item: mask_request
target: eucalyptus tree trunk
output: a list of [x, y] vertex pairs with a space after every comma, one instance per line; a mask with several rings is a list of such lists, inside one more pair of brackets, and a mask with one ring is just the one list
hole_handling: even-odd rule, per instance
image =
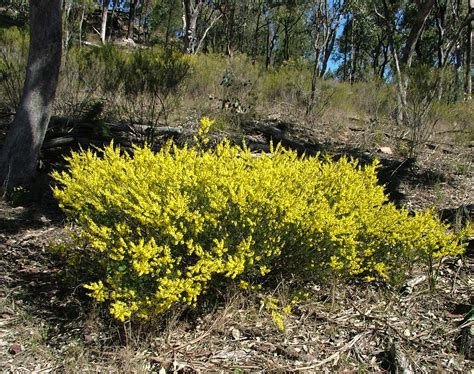
[[400, 55], [395, 45], [394, 38], [397, 28], [393, 23], [392, 16], [390, 13], [387, 0], [383, 0], [384, 10], [384, 18], [386, 23], [389, 28], [389, 44], [393, 59], [392, 69], [394, 74], [397, 86], [397, 102], [399, 108], [397, 118], [398, 122], [402, 123], [406, 120], [407, 102], [407, 94], [409, 82], [407, 74], [413, 63], [416, 45], [420, 39], [425, 28], [426, 22], [435, 4], [436, 0], [425, 0], [424, 2], [417, 0], [416, 3], [418, 9], [415, 18], [411, 24], [411, 28], [404, 44], [403, 52]]
[[[310, 96], [306, 110], [306, 115], [310, 114], [314, 106], [316, 99], [316, 93], [318, 78], [320, 75], [319, 63], [320, 57], [320, 51], [317, 47], [315, 53], [315, 60], [313, 64], [313, 69], [311, 83], [311, 89]], [[314, 43], [317, 44], [317, 41]]]
[[109, 4], [110, 0], [102, 0], [102, 4], [101, 21], [101, 31], [100, 35], [102, 44], [105, 44], [106, 42], [107, 21]]
[[70, 16], [73, 4], [73, 0], [68, 0], [70, 1], [63, 1], [63, 8], [62, 13], [64, 17], [63, 20], [63, 29], [64, 33], [63, 44], [63, 50], [68, 50], [71, 37], [72, 33], [70, 29], [71, 26], [69, 25], [70, 21]]
[[79, 23], [78, 38], [79, 36], [79, 47], [82, 47], [82, 42], [83, 26], [85, 18], [85, 8], [86, 7], [82, 6], [81, 13], [81, 17]]
[[[399, 87], [399, 92], [401, 104], [404, 106], [402, 111], [405, 111], [407, 103], [408, 78], [406, 72], [412, 67], [415, 50], [416, 45], [420, 39], [425, 27], [425, 25], [429, 15], [435, 4], [436, 0], [426, 0], [422, 3], [419, 1], [417, 2], [418, 12], [412, 25], [410, 32], [407, 37], [404, 47], [403, 53], [400, 58], [399, 62], [396, 60], [397, 68], [397, 72], [400, 80]], [[398, 57], [394, 55], [395, 61]], [[400, 70], [400, 64], [403, 71]]]
[[351, 58], [350, 62], [349, 79], [349, 83], [353, 86], [356, 67], [356, 46], [354, 38], [354, 33], [355, 21], [352, 16], [351, 21], [350, 37], [351, 39], [351, 47], [350, 54]]
[[256, 64], [257, 56], [259, 48], [259, 36], [261, 25], [260, 27], [260, 22], [262, 14], [262, 6], [260, 1], [258, 4], [258, 10], [256, 22], [254, 32], [254, 38], [252, 48], [252, 64]]
[[408, 68], [411, 67], [416, 45], [420, 38], [424, 30], [427, 19], [437, 0], [426, 0], [422, 3], [419, 1], [417, 1], [418, 12], [417, 12], [409, 34], [408, 34], [403, 53], [401, 60], [402, 64], [407, 66]]
[[173, 6], [169, 6], [168, 14], [167, 19], [167, 23], [165, 37], [165, 49], [168, 47], [169, 43], [170, 36], [171, 32], [171, 25], [173, 14], [174, 8]]
[[112, 8], [110, 20], [109, 25], [110, 25], [109, 30], [110, 30], [109, 33], [108, 40], [111, 41], [115, 31], [114, 28], [114, 24], [116, 13], [117, 8], [119, 4], [119, 0], [113, 0], [112, 3]]
[[133, 40], [134, 32], [134, 22], [136, 14], [137, 0], [131, 0], [130, 3], [129, 16], [128, 27], [127, 38]]
[[271, 16], [267, 10], [265, 16], [266, 20], [266, 37], [265, 68], [268, 69], [273, 63], [273, 53], [278, 35], [278, 25], [274, 25], [272, 22]]
[[473, 78], [472, 73], [472, 69], [474, 66], [472, 55], [472, 51], [474, 42], [474, 30], [473, 26], [474, 18], [474, 0], [469, 0], [469, 9], [468, 24], [466, 42], [466, 51], [465, 74], [465, 100], [472, 100], [472, 84]]
[[197, 24], [200, 14], [201, 10], [204, 0], [199, 0], [195, 1], [189, 0], [183, 0], [183, 24], [184, 44], [184, 48], [185, 52], [189, 54], [193, 54], [196, 52], [198, 44], [197, 33]]
[[284, 61], [288, 61], [290, 57], [289, 47], [290, 43], [290, 32], [289, 21], [287, 20], [286, 19], [283, 25], [284, 37], [284, 54], [283, 59]]
[[0, 155], [0, 185], [8, 189], [20, 184], [25, 184], [31, 181], [36, 172], [38, 158], [50, 118], [54, 98], [56, 90], [61, 61], [62, 41], [61, 0], [29, 0], [30, 29], [30, 41], [26, 77], [21, 100], [14, 120], [10, 125]]

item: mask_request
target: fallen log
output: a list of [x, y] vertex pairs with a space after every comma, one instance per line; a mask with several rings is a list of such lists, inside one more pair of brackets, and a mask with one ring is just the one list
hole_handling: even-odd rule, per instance
[[407, 295], [411, 294], [416, 286], [422, 283], [428, 278], [424, 275], [422, 275], [409, 280], [403, 285], [400, 291], [401, 295]]
[[70, 145], [74, 143], [75, 141], [75, 137], [71, 136], [62, 136], [64, 137], [60, 137], [46, 140], [43, 142], [42, 149], [45, 150], [58, 147], [62, 147]]
[[311, 156], [323, 151], [322, 147], [316, 144], [309, 143], [292, 140], [286, 137], [284, 131], [278, 128], [274, 127], [263, 127], [258, 129], [268, 141], [273, 141], [275, 145], [279, 143], [283, 146], [287, 148], [291, 149], [295, 151], [300, 155], [305, 154]]
[[402, 350], [398, 343], [392, 342], [390, 349], [390, 359], [392, 366], [392, 373], [409, 374], [414, 374], [415, 372], [410, 361]]
[[462, 205], [456, 208], [450, 208], [444, 209], [439, 212], [439, 215], [441, 219], [450, 223], [451, 224], [458, 224], [462, 225], [468, 222], [472, 222], [474, 219], [474, 204], [468, 204], [466, 205]]
[[461, 334], [460, 349], [461, 353], [464, 354], [465, 359], [470, 360], [474, 360], [474, 315], [473, 320], [469, 323], [461, 330]]

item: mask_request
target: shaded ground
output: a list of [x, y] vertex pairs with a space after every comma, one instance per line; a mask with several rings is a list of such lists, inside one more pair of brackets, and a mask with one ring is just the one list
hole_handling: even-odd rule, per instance
[[[474, 322], [466, 320], [472, 313], [474, 282], [474, 255], [472, 249], [462, 258], [449, 258], [442, 264], [436, 289], [430, 292], [426, 280], [419, 283], [411, 293], [400, 293], [400, 289], [378, 284], [351, 284], [337, 287], [333, 296], [330, 290], [314, 285], [312, 294], [287, 317], [285, 332], [279, 331], [265, 307], [260, 307], [259, 297], [235, 291], [224, 296], [225, 302], [215, 305], [208, 305], [197, 311], [174, 311], [160, 320], [134, 327], [133, 331], [108, 319], [105, 312], [94, 307], [74, 281], [64, 277], [65, 264], [47, 249], [51, 244], [67, 235], [67, 226], [45, 189], [48, 183], [46, 177], [36, 192], [35, 202], [16, 207], [4, 202], [0, 203], [0, 370], [7, 372], [158, 372], [162, 367], [169, 371], [186, 372], [232, 371], [243, 372], [279, 371], [318, 372], [383, 372], [393, 370], [394, 359], [390, 352], [391, 348], [406, 356], [415, 372], [469, 372], [474, 363], [466, 358], [461, 335]], [[396, 201], [412, 209], [431, 207], [445, 209], [446, 217], [454, 223], [472, 214], [474, 189], [471, 155], [468, 148], [453, 149], [447, 153], [440, 148], [431, 149], [427, 147], [416, 161], [382, 152], [380, 146], [395, 147], [389, 141], [377, 144], [363, 141], [363, 130], [342, 132], [335, 138], [325, 140], [323, 131], [295, 127], [284, 129], [285, 138], [294, 142], [335, 154], [348, 154], [367, 162], [376, 157], [382, 160], [381, 176]], [[281, 284], [273, 293], [283, 299], [288, 298], [287, 284]], [[269, 137], [260, 131], [246, 133], [266, 144]], [[413, 277], [421, 276], [424, 269], [417, 269]]]

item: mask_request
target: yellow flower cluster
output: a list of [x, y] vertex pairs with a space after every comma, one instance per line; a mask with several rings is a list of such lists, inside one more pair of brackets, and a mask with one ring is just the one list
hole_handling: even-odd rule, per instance
[[261, 308], [264, 309], [268, 313], [269, 313], [275, 325], [281, 332], [285, 332], [286, 328], [285, 323], [285, 317], [291, 314], [291, 305], [281, 306], [282, 303], [280, 299], [275, 297], [265, 297], [260, 300]]
[[[243, 287], [258, 285], [261, 279], [276, 273], [298, 277], [335, 275], [341, 277], [389, 278], [403, 271], [403, 265], [418, 260], [435, 259], [462, 251], [461, 236], [451, 232], [429, 211], [412, 216], [388, 202], [382, 186], [377, 185], [376, 171], [377, 163], [362, 168], [356, 162], [343, 158], [336, 162], [327, 159], [298, 157], [296, 153], [277, 147], [267, 154], [255, 158], [246, 147], [231, 146], [226, 140], [213, 149], [179, 148], [171, 142], [156, 154], [148, 148], [135, 148], [133, 158], [112, 145], [99, 154], [90, 150], [72, 154], [67, 171], [52, 174], [59, 184], [53, 192], [64, 210], [81, 228], [80, 240], [86, 241], [89, 246], [74, 246], [64, 252], [70, 257], [86, 256], [103, 270], [86, 287], [97, 301], [110, 303], [110, 312], [116, 318], [123, 321], [135, 315], [142, 318], [165, 311], [176, 303], [196, 304], [198, 297], [223, 280], [234, 280]], [[203, 137], [213, 123], [208, 119], [202, 119], [199, 136]]]

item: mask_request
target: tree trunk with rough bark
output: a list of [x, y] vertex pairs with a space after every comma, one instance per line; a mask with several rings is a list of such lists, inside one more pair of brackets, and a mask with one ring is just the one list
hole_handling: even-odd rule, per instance
[[61, 61], [62, 41], [61, 0], [29, 0], [30, 30], [30, 42], [26, 77], [20, 103], [14, 120], [10, 126], [4, 143], [0, 153], [0, 185], [8, 189], [20, 184], [27, 184], [32, 180], [36, 172], [38, 157], [49, 122], [56, 89]]

